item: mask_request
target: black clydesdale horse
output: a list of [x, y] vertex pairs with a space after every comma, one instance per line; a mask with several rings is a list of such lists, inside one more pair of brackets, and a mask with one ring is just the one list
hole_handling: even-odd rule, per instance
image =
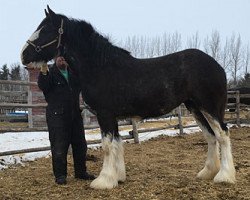
[[[197, 49], [189, 49], [160, 57], [148, 59], [138, 59], [131, 56], [129, 52], [113, 45], [106, 38], [101, 35], [87, 22], [80, 20], [70, 19], [63, 15], [54, 13], [49, 7], [45, 11], [46, 16], [23, 48], [21, 55], [22, 62], [25, 66], [31, 62], [38, 65], [50, 60], [57, 55], [59, 46], [64, 46], [80, 64], [74, 69], [78, 72], [81, 83], [82, 92], [85, 102], [96, 112], [102, 135], [102, 144], [104, 152], [104, 158], [103, 167], [98, 177], [91, 183], [91, 187], [100, 189], [117, 187], [119, 181], [125, 181], [126, 177], [122, 141], [118, 132], [117, 119], [121, 118], [136, 117], [143, 118], [159, 116], [167, 113], [182, 103], [190, 110], [204, 134], [208, 144], [208, 153], [204, 168], [197, 174], [200, 179], [212, 179], [216, 182], [226, 182], [233, 183], [235, 179], [235, 173], [228, 129], [223, 121], [227, 95], [226, 76], [224, 70], [213, 58]], [[219, 151], [220, 144], [221, 158]]]

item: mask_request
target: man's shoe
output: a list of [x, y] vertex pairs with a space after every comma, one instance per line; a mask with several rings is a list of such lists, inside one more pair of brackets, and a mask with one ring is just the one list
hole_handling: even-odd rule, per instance
[[95, 176], [91, 174], [88, 174], [86, 171], [84, 174], [80, 175], [75, 175], [76, 180], [77, 179], [86, 180], [94, 180], [95, 178]]
[[62, 176], [57, 178], [56, 178], [55, 182], [60, 185], [64, 185], [67, 184], [66, 177]]

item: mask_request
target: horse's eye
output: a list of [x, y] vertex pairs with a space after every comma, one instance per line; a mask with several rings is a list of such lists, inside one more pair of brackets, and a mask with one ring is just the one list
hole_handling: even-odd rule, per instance
[[49, 32], [51, 30], [47, 27], [44, 27], [42, 30], [42, 32]]
[[46, 33], [57, 33], [57, 29], [56, 29], [53, 27], [46, 27], [44, 31]]

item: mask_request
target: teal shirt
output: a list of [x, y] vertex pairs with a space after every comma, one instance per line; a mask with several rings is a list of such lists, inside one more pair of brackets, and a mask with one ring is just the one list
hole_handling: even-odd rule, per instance
[[68, 70], [67, 69], [65, 70], [60, 69], [60, 71], [64, 77], [67, 81], [68, 83], [68, 78], [69, 74], [68, 76]]

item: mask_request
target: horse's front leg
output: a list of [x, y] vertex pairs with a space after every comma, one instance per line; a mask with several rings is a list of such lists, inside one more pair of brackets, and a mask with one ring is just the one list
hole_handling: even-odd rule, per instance
[[90, 186], [93, 188], [98, 189], [110, 189], [115, 187], [118, 185], [118, 181], [125, 181], [126, 177], [124, 158], [124, 152], [123, 147], [122, 140], [118, 132], [118, 124], [116, 119], [112, 115], [106, 114], [97, 114], [98, 121], [101, 129], [102, 135], [102, 146], [104, 153], [104, 160], [102, 169], [99, 176], [92, 182]]

